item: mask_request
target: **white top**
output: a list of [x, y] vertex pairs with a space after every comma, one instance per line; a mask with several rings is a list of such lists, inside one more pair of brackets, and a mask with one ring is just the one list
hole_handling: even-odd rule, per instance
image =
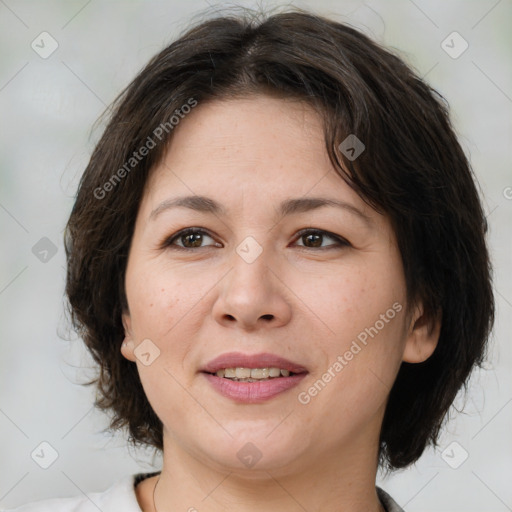
[[99, 509], [103, 512], [141, 512], [136, 496], [134, 487], [135, 475], [128, 475], [114, 482], [107, 490], [100, 492], [91, 492], [86, 496], [82, 494], [78, 496], [65, 498], [52, 498], [31, 502], [14, 509], [2, 510], [2, 512], [98, 512]]
[[[128, 475], [118, 480], [106, 490], [102, 492], [93, 492], [88, 494], [88, 496], [80, 495], [75, 497], [47, 499], [31, 502], [14, 509], [1, 509], [1, 512], [98, 512], [99, 509], [103, 512], [142, 512], [137, 500], [135, 489], [135, 483], [155, 473], [142, 474]], [[404, 512], [388, 494], [377, 486], [377, 492], [379, 497], [387, 512]]]

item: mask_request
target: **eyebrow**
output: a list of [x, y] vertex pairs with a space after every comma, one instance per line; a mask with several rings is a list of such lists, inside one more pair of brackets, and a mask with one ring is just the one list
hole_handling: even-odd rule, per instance
[[[371, 218], [353, 205], [349, 203], [335, 199], [322, 197], [308, 197], [306, 198], [300, 198], [284, 200], [279, 206], [278, 215], [281, 218], [295, 214], [308, 212], [323, 207], [334, 207], [342, 209], [358, 217], [371, 227], [374, 224]], [[176, 208], [187, 208], [198, 212], [217, 215], [226, 217], [226, 210], [220, 203], [208, 197], [196, 195], [184, 196], [168, 199], [159, 204], [150, 214], [149, 219], [153, 221], [161, 212]]]

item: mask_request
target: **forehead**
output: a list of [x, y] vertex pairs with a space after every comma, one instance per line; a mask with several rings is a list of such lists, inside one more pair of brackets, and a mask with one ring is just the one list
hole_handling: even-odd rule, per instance
[[229, 214], [240, 213], [241, 204], [246, 211], [280, 207], [284, 199], [304, 197], [327, 197], [353, 204], [365, 213], [373, 211], [342, 179], [333, 167], [326, 149], [322, 117], [308, 104], [300, 101], [258, 95], [245, 98], [211, 101], [199, 105], [181, 121], [175, 129], [163, 159], [153, 171], [146, 187], [143, 209], [146, 218], [157, 204], [172, 196], [195, 195], [208, 196], [227, 206]]
[[[381, 233], [392, 245], [395, 241], [395, 234], [387, 215], [382, 215], [372, 208], [346, 183], [332, 164], [327, 151], [322, 117], [306, 103], [263, 96], [249, 98], [211, 101], [197, 106], [190, 114], [180, 121], [161, 161], [152, 171], [146, 184], [137, 217], [137, 225], [145, 229], [186, 218], [191, 222], [200, 222], [208, 216], [222, 221], [224, 225], [234, 227], [238, 225], [253, 229], [266, 229], [278, 225], [281, 220], [299, 218], [313, 223], [319, 219], [317, 212], [323, 212], [321, 218], [342, 226], [348, 225], [365, 232]], [[331, 203], [324, 207], [321, 203]]]

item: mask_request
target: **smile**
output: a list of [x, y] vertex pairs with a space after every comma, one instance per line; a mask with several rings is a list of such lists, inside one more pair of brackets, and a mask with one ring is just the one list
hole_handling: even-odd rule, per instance
[[217, 369], [216, 376], [236, 381], [252, 382], [262, 380], [268, 380], [273, 378], [286, 377], [290, 376], [290, 370], [282, 369], [276, 367], [268, 368], [247, 368], [239, 367], [236, 368]]
[[201, 373], [213, 389], [221, 395], [234, 401], [244, 403], [260, 403], [271, 399], [295, 387], [309, 373], [305, 367], [282, 357], [270, 353], [252, 354], [252, 355], [233, 352], [223, 354], [208, 363], [201, 369]]

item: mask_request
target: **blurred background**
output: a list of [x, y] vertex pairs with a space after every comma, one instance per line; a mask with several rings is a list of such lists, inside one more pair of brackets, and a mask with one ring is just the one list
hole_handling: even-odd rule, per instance
[[[128, 449], [124, 436], [104, 433], [109, 418], [93, 409], [94, 389], [79, 385], [94, 375], [94, 367], [80, 340], [71, 332], [64, 311], [65, 258], [62, 237], [80, 176], [103, 127], [91, 128], [105, 108], [155, 53], [176, 38], [198, 14], [224, 10], [232, 4], [212, 1], [106, 1], [102, 0], [52, 1], [0, 0], [0, 383], [0, 507], [11, 508], [33, 500], [101, 491], [126, 474], [160, 470], [160, 460], [150, 451]], [[407, 512], [499, 512], [512, 510], [512, 353], [510, 339], [512, 328], [512, 173], [511, 169], [512, 125], [512, 4], [511, 0], [429, 1], [395, 0], [341, 1], [294, 1], [294, 5], [352, 24], [383, 44], [393, 48], [449, 101], [454, 124], [479, 181], [490, 227], [489, 239], [494, 263], [497, 321], [486, 367], [473, 375], [466, 395], [459, 396], [437, 449], [428, 450], [416, 465], [387, 477], [380, 473], [378, 481]], [[277, 1], [240, 2], [236, 5], [267, 9], [291, 4]]]

